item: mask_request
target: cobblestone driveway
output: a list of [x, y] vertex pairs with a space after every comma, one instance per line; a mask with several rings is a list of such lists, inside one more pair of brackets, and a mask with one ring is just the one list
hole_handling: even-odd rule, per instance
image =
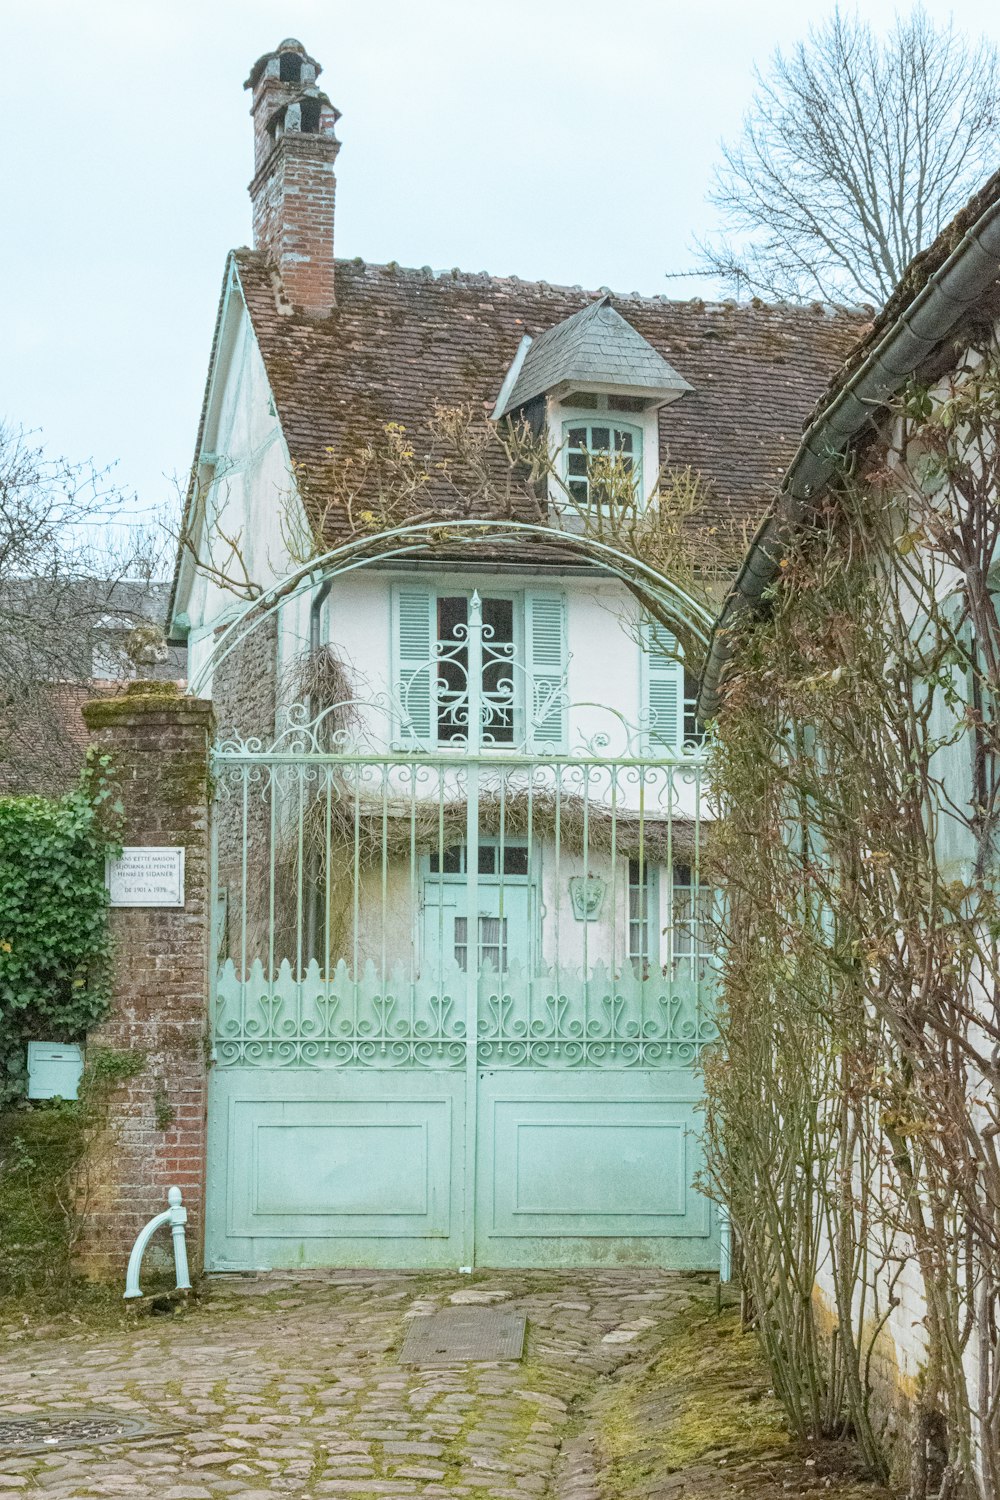
[[[469, 1497], [473, 1500], [597, 1500], [586, 1414], [587, 1401], [606, 1377], [656, 1343], [658, 1324], [708, 1290], [707, 1279], [652, 1271], [495, 1274], [477, 1277], [335, 1274], [312, 1280], [237, 1282], [218, 1284], [207, 1304], [179, 1318], [142, 1319], [134, 1330], [106, 1336], [86, 1333], [9, 1345], [0, 1358], [0, 1411], [27, 1414], [95, 1405], [155, 1420], [163, 1435], [138, 1442], [0, 1460], [0, 1496], [156, 1496], [158, 1500], [206, 1500], [229, 1495], [251, 1500], [277, 1495], [328, 1497]], [[524, 1362], [421, 1370], [401, 1367], [396, 1360], [408, 1318], [457, 1302], [497, 1299], [524, 1312], [530, 1321]]]

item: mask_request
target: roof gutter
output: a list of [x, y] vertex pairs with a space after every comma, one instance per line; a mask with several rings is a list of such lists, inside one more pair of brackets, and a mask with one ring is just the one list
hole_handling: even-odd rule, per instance
[[826, 487], [852, 441], [921, 366], [1000, 274], [1000, 201], [996, 199], [971, 226], [945, 260], [805, 432], [771, 509], [760, 525], [717, 620], [699, 690], [698, 713], [702, 721], [712, 718], [719, 708], [721, 676], [732, 655], [732, 626], [747, 609], [761, 609], [763, 596], [778, 574], [785, 541]]

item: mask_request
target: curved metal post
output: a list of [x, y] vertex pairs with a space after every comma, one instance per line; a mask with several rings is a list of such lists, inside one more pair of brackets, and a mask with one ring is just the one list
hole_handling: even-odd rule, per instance
[[127, 1269], [125, 1299], [139, 1298], [143, 1295], [139, 1281], [142, 1259], [156, 1229], [169, 1224], [171, 1228], [177, 1290], [191, 1290], [186, 1249], [185, 1228], [187, 1220], [187, 1210], [183, 1207], [181, 1189], [172, 1186], [168, 1192], [168, 1209], [157, 1215], [146, 1224], [137, 1237], [130, 1255]]

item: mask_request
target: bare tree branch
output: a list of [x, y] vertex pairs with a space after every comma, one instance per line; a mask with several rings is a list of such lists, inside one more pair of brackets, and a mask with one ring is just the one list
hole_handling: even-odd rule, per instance
[[148, 583], [161, 574], [166, 536], [159, 527], [135, 524], [133, 500], [91, 465], [50, 457], [30, 434], [0, 425], [0, 789], [21, 790], [60, 790], [79, 765], [81, 745], [75, 731], [83, 685], [95, 676], [126, 677], [138, 667], [147, 674], [165, 653], [162, 631], [148, 620]]
[[884, 42], [857, 16], [845, 16], [839, 9], [788, 56], [777, 50], [767, 73], [757, 72], [757, 87], [740, 142], [723, 145], [711, 199], [722, 210], [729, 237], [700, 245], [706, 267], [737, 289], [773, 298], [884, 303], [913, 256], [928, 246], [995, 166], [1000, 136], [1000, 65], [996, 48], [983, 39], [971, 44], [950, 22], [937, 27], [919, 7], [908, 18], [899, 17]]

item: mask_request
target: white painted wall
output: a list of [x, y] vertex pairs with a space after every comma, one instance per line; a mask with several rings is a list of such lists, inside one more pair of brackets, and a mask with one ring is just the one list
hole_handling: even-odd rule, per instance
[[[196, 529], [197, 554], [212, 566], [197, 570], [189, 557], [182, 565], [176, 610], [189, 618], [189, 680], [196, 688], [210, 653], [216, 628], [234, 619], [246, 608], [246, 597], [222, 582], [225, 577], [240, 585], [247, 577], [264, 590], [287, 576], [294, 564], [288, 538], [304, 534], [305, 519], [291, 475], [290, 459], [274, 407], [264, 365], [236, 281], [231, 281], [226, 301], [203, 438], [203, 453], [215, 459], [199, 469], [199, 495], [204, 509]], [[303, 609], [308, 623], [308, 601], [288, 610], [286, 657], [300, 633]], [[201, 690], [210, 696], [210, 685], [200, 684]]]

